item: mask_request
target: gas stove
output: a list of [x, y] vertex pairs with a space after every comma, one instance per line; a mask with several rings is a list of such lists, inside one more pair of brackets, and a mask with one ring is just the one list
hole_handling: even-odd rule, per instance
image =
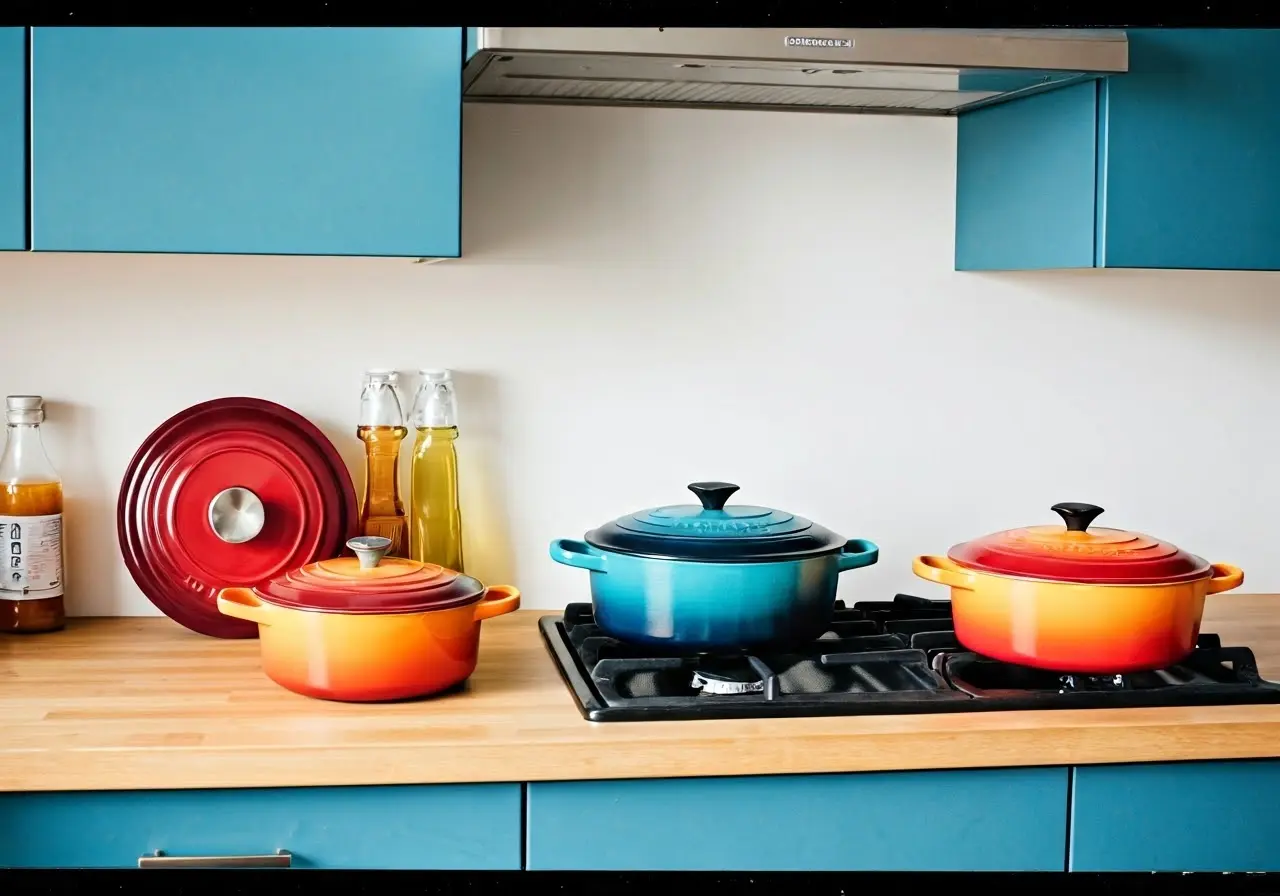
[[594, 624], [590, 604], [569, 604], [563, 615], [542, 617], [539, 630], [586, 719], [599, 722], [936, 713], [1028, 709], [1071, 709], [1280, 703], [1280, 684], [1262, 680], [1250, 649], [1222, 646], [1217, 635], [1201, 633], [1194, 653], [1181, 663], [1164, 670], [1119, 676], [1065, 675], [996, 661], [965, 650], [954, 638], [949, 601], [935, 601], [899, 594], [891, 601], [857, 602], [850, 608], [838, 600], [830, 629], [813, 643], [778, 651], [736, 655], [688, 655], [622, 642], [607, 635]]

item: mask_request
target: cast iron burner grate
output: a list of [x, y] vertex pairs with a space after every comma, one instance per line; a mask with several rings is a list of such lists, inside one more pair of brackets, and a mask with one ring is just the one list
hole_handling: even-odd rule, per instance
[[1201, 634], [1194, 654], [1170, 669], [1122, 676], [1063, 675], [1000, 662], [966, 651], [954, 638], [949, 601], [935, 601], [899, 594], [891, 601], [855, 603], [851, 609], [838, 600], [830, 629], [813, 643], [754, 655], [692, 655], [619, 641], [603, 633], [594, 623], [590, 604], [570, 604], [562, 616], [544, 616], [539, 623], [544, 640], [587, 720], [624, 721], [896, 714], [1029, 709], [1067, 709], [1280, 703], [1280, 684], [1262, 680], [1249, 648], [1223, 648], [1217, 635]]

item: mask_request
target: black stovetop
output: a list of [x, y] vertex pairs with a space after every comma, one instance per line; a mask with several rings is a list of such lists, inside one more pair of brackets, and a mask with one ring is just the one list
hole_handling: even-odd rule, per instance
[[623, 642], [608, 636], [594, 624], [590, 604], [569, 604], [563, 615], [542, 617], [539, 630], [586, 718], [593, 721], [624, 721], [902, 714], [1029, 709], [1107, 708], [1280, 703], [1280, 685], [1260, 679], [1251, 649], [1222, 646], [1217, 635], [1200, 634], [1195, 652], [1183, 662], [1168, 669], [1121, 676], [1063, 675], [991, 660], [963, 649], [953, 636], [950, 603], [899, 594], [892, 601], [855, 603], [851, 609], [838, 600], [830, 631], [812, 643], [783, 651], [733, 656], [691, 656]]

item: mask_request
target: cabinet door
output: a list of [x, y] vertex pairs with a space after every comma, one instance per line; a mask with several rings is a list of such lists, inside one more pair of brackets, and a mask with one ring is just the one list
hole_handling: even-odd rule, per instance
[[843, 870], [1065, 870], [1068, 772], [1062, 768], [539, 783], [528, 784], [527, 867], [531, 870], [722, 870], [726, 871]]
[[292, 854], [292, 868], [519, 870], [521, 866], [521, 784], [488, 784], [183, 791], [0, 793], [0, 867], [136, 867], [140, 857], [159, 851], [174, 857], [265, 856], [284, 848]]
[[27, 159], [28, 136], [27, 123], [27, 30], [20, 27], [0, 27], [0, 250], [23, 250], [27, 248], [28, 186]]
[[1088, 82], [981, 109], [961, 116], [958, 121], [955, 266], [957, 270], [1018, 270], [1092, 268], [1095, 263], [1096, 146], [1097, 83]]
[[1130, 75], [1108, 79], [1100, 96], [1101, 178], [1098, 209], [1105, 218], [1099, 233], [1099, 267], [1280, 270], [1280, 74], [1274, 63], [1280, 52], [1280, 29], [1143, 29], [1130, 32]]
[[1280, 760], [1173, 763], [1078, 767], [1074, 771], [1071, 832], [1070, 871], [1188, 872], [1193, 871], [1280, 871]]
[[1141, 29], [1129, 31], [1130, 73], [977, 110], [958, 121], [956, 269], [961, 270], [1005, 270], [1098, 267], [1249, 270], [1280, 270], [1280, 76], [1270, 62], [1280, 53], [1280, 29]]
[[451, 256], [459, 255], [462, 28], [34, 28], [32, 73], [33, 245], [36, 250], [76, 251], [334, 255]]

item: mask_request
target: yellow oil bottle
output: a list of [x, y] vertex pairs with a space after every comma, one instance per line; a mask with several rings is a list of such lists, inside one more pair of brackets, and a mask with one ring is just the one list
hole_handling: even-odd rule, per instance
[[456, 401], [451, 371], [432, 369], [419, 371], [422, 379], [411, 414], [411, 421], [416, 431], [412, 452], [410, 483], [410, 550], [412, 559], [442, 566], [459, 572], [463, 571], [462, 525], [458, 489], [458, 462], [455, 442], [458, 436]]

